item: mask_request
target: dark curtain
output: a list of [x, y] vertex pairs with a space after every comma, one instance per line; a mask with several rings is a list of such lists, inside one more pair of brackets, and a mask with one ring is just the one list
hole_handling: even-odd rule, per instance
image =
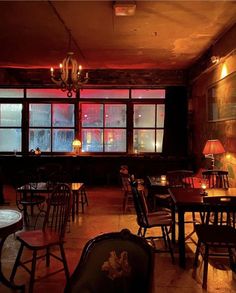
[[187, 91], [185, 87], [170, 87], [166, 89], [165, 110], [165, 128], [163, 144], [163, 154], [166, 156], [187, 156], [187, 148], [188, 144], [187, 135], [187, 118], [188, 110], [187, 95]]

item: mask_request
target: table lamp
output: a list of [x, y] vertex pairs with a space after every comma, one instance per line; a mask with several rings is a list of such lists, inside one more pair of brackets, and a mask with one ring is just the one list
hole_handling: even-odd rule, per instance
[[206, 144], [205, 145], [203, 151], [203, 155], [204, 153], [205, 157], [213, 159], [212, 160], [212, 169], [216, 168], [215, 167], [215, 160], [214, 155], [219, 154], [225, 153], [225, 150], [222, 144], [218, 139], [213, 139], [215, 140], [207, 140]]
[[73, 148], [77, 156], [78, 154], [79, 156], [80, 147], [81, 149], [81, 141], [77, 139], [74, 139], [72, 143]]

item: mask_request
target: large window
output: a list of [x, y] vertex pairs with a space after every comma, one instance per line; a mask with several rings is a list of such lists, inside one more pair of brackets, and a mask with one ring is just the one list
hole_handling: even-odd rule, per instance
[[81, 106], [81, 126], [82, 140], [82, 152], [126, 152], [126, 104], [91, 104], [82, 103]]
[[29, 104], [29, 150], [39, 147], [41, 151], [46, 152], [72, 152], [72, 142], [74, 138], [75, 134], [74, 127], [74, 105], [70, 104]]
[[164, 105], [156, 104], [151, 104], [147, 105], [141, 104], [134, 104], [134, 108], [133, 131], [133, 145], [134, 153], [143, 152], [162, 152], [162, 146], [164, 129]]
[[0, 151], [3, 152], [21, 152], [22, 149], [21, 144], [22, 130], [21, 126], [22, 122], [22, 104], [0, 104]]
[[64, 154], [73, 152], [72, 142], [75, 138], [80, 140], [82, 144], [81, 149], [82, 154], [101, 153], [124, 153], [128, 154], [147, 153], [161, 153], [162, 149], [164, 130], [165, 104], [165, 89], [93, 89], [84, 89], [80, 90], [76, 98], [68, 99], [64, 92], [58, 89], [40, 88], [30, 88], [28, 89], [0, 89], [0, 152], [19, 152], [26, 153], [39, 147], [42, 152], [51, 154], [55, 152]]

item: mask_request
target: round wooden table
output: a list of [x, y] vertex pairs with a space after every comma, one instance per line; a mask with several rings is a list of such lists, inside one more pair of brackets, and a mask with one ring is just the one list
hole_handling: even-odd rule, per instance
[[22, 290], [23, 292], [24, 288], [24, 285], [17, 285], [13, 284], [3, 275], [1, 261], [1, 255], [3, 246], [6, 239], [10, 234], [14, 233], [19, 230], [22, 229], [23, 225], [23, 221], [22, 214], [19, 212], [14, 210], [8, 209], [0, 209], [0, 280], [3, 284], [12, 289]]

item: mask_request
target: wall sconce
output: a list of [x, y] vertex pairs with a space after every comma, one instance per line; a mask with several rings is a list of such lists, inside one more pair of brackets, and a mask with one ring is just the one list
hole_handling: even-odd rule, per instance
[[218, 56], [212, 56], [211, 59], [212, 64], [218, 64], [220, 60], [220, 57]]
[[215, 160], [214, 155], [219, 154], [225, 153], [225, 150], [222, 144], [218, 139], [213, 139], [215, 140], [207, 140], [206, 144], [205, 145], [203, 150], [203, 154], [204, 154], [206, 158], [211, 158], [212, 162], [212, 169], [216, 168], [215, 167]]
[[80, 150], [81, 146], [82, 145], [80, 140], [76, 139], [74, 139], [72, 143], [73, 148], [76, 155], [79, 155]]

